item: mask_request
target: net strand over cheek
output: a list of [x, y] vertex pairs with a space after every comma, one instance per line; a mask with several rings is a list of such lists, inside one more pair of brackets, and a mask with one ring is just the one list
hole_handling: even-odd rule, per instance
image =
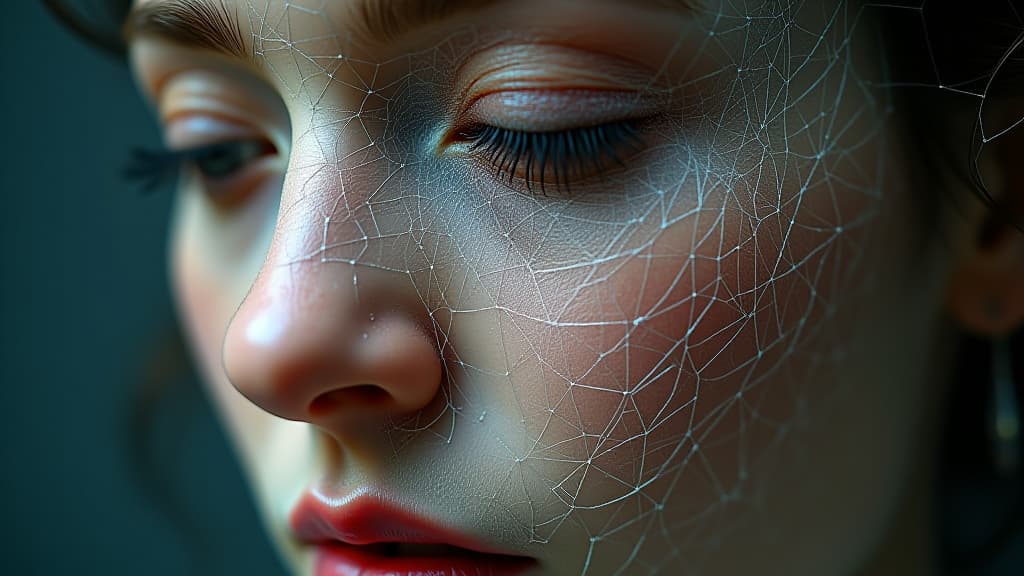
[[[692, 519], [741, 504], [756, 455], [744, 438], [756, 422], [773, 430], [765, 442], [772, 444], [788, 435], [792, 416], [774, 419], [761, 413], [759, 381], [772, 377], [773, 368], [763, 365], [811, 345], [828, 308], [817, 288], [847, 278], [834, 260], [849, 230], [862, 223], [844, 221], [836, 200], [823, 203], [833, 214], [807, 213], [803, 196], [829, 194], [828, 164], [846, 153], [834, 148], [856, 112], [838, 115], [843, 91], [835, 87], [820, 116], [804, 119], [798, 106], [786, 100], [792, 76], [814, 67], [822, 77], [806, 83], [844, 82], [842, 30], [828, 29], [817, 38], [817, 48], [802, 59], [784, 52], [786, 29], [802, 33], [785, 11], [756, 18], [723, 18], [716, 35], [734, 34], [766, 46], [735, 66], [722, 66], [720, 77], [733, 76], [728, 94], [754, 117], [737, 123], [728, 109], [703, 121], [712, 130], [708, 147], [668, 158], [670, 179], [636, 175], [634, 207], [576, 213], [519, 195], [514, 197], [527, 219], [509, 223], [505, 214], [480, 214], [490, 221], [506, 224], [497, 234], [509, 240], [493, 269], [471, 269], [465, 283], [454, 285], [437, 276], [439, 268], [465, 266], [470, 259], [457, 221], [431, 202], [478, 204], [488, 193], [451, 183], [448, 195], [421, 188], [421, 183], [438, 180], [428, 159], [408, 156], [416, 147], [413, 127], [389, 116], [415, 84], [431, 82], [431, 72], [411, 74], [385, 86], [374, 83], [384, 65], [304, 54], [300, 43], [283, 35], [290, 12], [317, 13], [295, 3], [275, 22], [259, 22], [258, 51], [274, 62], [271, 52], [286, 52], [297, 64], [303, 94], [311, 108], [310, 123], [296, 140], [316, 139], [326, 167], [336, 169], [337, 189], [346, 191], [325, 219], [320, 261], [353, 262], [353, 284], [361, 266], [405, 272], [422, 293], [425, 307], [454, 319], [435, 324], [449, 373], [445, 414], [398, 425], [394, 433], [418, 437], [393, 443], [401, 447], [433, 436], [447, 444], [507, 415], [471, 388], [501, 386], [517, 392], [527, 385], [523, 372], [547, 382], [540, 404], [518, 398], [518, 438], [494, 435], [507, 457], [504, 487], [489, 497], [536, 542], [550, 541], [567, 522], [586, 535], [589, 559], [622, 532], [638, 547], [660, 538], [672, 543], [672, 552], [691, 555], [704, 536], [664, 524], [661, 513], [678, 492], [656, 484], [688, 484], [687, 475], [699, 475], [709, 510], [694, 510]], [[496, 319], [506, 345], [516, 350], [496, 365], [482, 366], [459, 352], [458, 316], [485, 313]], [[570, 246], [560, 262], [543, 260], [533, 239], [515, 240], [518, 227], [542, 237], [563, 226], [592, 226], [613, 232], [608, 246]], [[363, 258], [367, 245], [403, 233], [415, 241], [415, 253], [380, 255], [384, 263]], [[335, 110], [323, 97], [339, 84], [366, 94], [356, 110]], [[615, 302], [601, 317], [578, 317], [573, 304], [599, 295]], [[692, 225], [692, 246], [664, 248], [659, 241], [666, 230]], [[626, 273], [641, 280], [636, 293], [601, 290]], [[675, 259], [678, 269], [669, 283], [652, 280], [652, 267]], [[564, 273], [576, 283], [556, 295], [545, 294], [544, 284]], [[715, 443], [729, 444], [738, 462], [722, 469]], [[505, 291], [533, 289], [529, 304], [504, 302]], [[816, 236], [815, 244], [794, 254], [792, 236]], [[783, 150], [804, 150], [801, 166], [791, 168]], [[486, 306], [461, 304], [465, 290], [488, 300]], [[524, 282], [503, 285], [501, 277], [511, 267]], [[731, 345], [754, 353], [725, 360]], [[579, 349], [588, 351], [589, 365], [573, 366]], [[347, 53], [341, 37], [326, 53]], [[550, 334], [552, 342], [531, 343], [536, 333]], [[743, 220], [741, 226], [726, 226], [735, 213]], [[395, 203], [409, 207], [395, 220]], [[600, 404], [595, 415], [579, 403]], [[644, 405], [652, 390], [659, 389], [651, 406]], [[849, 187], [868, 198], [876, 193]], [[703, 204], [693, 205], [693, 189]]]
[[[434, 154], [429, 144], [448, 108], [450, 75], [482, 31], [461, 30], [430, 49], [377, 63], [353, 56], [353, 42], [333, 24], [324, 1], [288, 1], [277, 13], [251, 1], [247, 11], [256, 53], [278, 85], [295, 87], [288, 105], [303, 108], [293, 139], [297, 157], [282, 205], [323, 223], [291, 261], [350, 267], [357, 308], [367, 295], [363, 275], [385, 273], [414, 289], [427, 313], [444, 367], [443, 407], [396, 420], [387, 432], [394, 464], [427, 473], [441, 464], [465, 471], [461, 486], [474, 490], [473, 512], [518, 535], [525, 544], [564, 543], [583, 574], [670, 572], [682, 562], [696, 573], [722, 536], [743, 528], [744, 513], [759, 507], [760, 469], [782, 449], [799, 455], [812, 406], [826, 405], [835, 391], [828, 385], [858, 335], [852, 320], [877, 286], [869, 265], [880, 253], [873, 239], [885, 196], [888, 87], [860, 74], [871, 51], [852, 39], [867, 9], [841, 1], [827, 11], [783, 4], [743, 14], [724, 1], [685, 33], [672, 57], [714, 62], [712, 71], [667, 82], [666, 101], [700, 103], [668, 115], [654, 146], [591, 189], [572, 182], [568, 194], [546, 193], [575, 172], [601, 171], [614, 160], [582, 158], [544, 185], [551, 157], [598, 147], [615, 133], [584, 128], [550, 144], [531, 133], [485, 130], [475, 136], [478, 159]], [[526, 171], [524, 190], [513, 185], [517, 171]], [[292, 38], [297, 22], [315, 33]], [[439, 510], [457, 509], [457, 502], [441, 502]]]

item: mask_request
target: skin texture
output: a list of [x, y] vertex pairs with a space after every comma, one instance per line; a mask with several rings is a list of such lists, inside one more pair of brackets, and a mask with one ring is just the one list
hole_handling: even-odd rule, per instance
[[[846, 574], [868, 565], [895, 518], [909, 525], [899, 505], [919, 468], [927, 467], [927, 417], [937, 395], [931, 359], [941, 348], [942, 310], [952, 259], [922, 240], [927, 224], [914, 213], [905, 136], [894, 131], [867, 20], [846, 3], [777, 7], [722, 3], [687, 12], [625, 2], [502, 2], [466, 11], [387, 39], [355, 26], [354, 2], [226, 1], [255, 63], [141, 34], [132, 41], [132, 57], [140, 85], [154, 103], [172, 150], [238, 138], [270, 142], [277, 152], [258, 157], [228, 179], [212, 181], [186, 169], [171, 231], [171, 272], [184, 327], [273, 539], [295, 574], [310, 574], [314, 550], [288, 534], [287, 515], [305, 489], [336, 497], [373, 492], [500, 550], [537, 557], [541, 573]], [[463, 137], [473, 123], [544, 132], [637, 118], [638, 144], [617, 149], [621, 161], [580, 168], [566, 187], [555, 173], [497, 166]], [[969, 311], [971, 298], [953, 299]]]

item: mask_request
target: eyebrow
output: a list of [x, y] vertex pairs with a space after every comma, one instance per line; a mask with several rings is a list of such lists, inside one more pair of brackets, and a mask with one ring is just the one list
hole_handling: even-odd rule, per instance
[[[362, 35], [376, 41], [390, 41], [418, 27], [450, 17], [460, 12], [483, 9], [487, 6], [511, 0], [357, 0], [352, 11], [352, 28], [357, 36]], [[631, 4], [654, 6], [688, 12], [692, 11], [699, 0], [629, 0]]]
[[[241, 31], [237, 13], [229, 8], [224, 0], [163, 0], [141, 5], [131, 10], [124, 23], [123, 36], [129, 44], [134, 38], [144, 35], [157, 36], [179, 44], [205, 49], [235, 57], [258, 65], [254, 49], [248, 48]], [[355, 0], [348, 16], [352, 20], [347, 24], [355, 36], [380, 41], [392, 40], [414, 29], [470, 9], [481, 9], [489, 5], [510, 0]], [[695, 10], [701, 0], [643, 0], [635, 3], [688, 13]]]
[[130, 11], [124, 22], [122, 34], [128, 44], [138, 36], [154, 36], [163, 38], [175, 43], [229, 55], [252, 63], [256, 61], [255, 54], [246, 46], [236, 13], [228, 8], [224, 0], [166, 0], [137, 6]]

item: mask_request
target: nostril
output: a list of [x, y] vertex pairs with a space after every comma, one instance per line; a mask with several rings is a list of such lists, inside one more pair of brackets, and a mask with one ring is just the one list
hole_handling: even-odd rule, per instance
[[380, 407], [392, 401], [391, 396], [385, 389], [375, 385], [357, 385], [335, 389], [317, 396], [309, 406], [309, 413], [315, 417], [330, 413], [344, 406], [364, 408]]

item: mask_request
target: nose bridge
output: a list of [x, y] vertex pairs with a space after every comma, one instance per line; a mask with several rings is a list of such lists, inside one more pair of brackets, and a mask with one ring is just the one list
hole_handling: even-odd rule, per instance
[[282, 190], [281, 204], [271, 245], [259, 274], [228, 327], [224, 342], [223, 361], [227, 376], [242, 394], [264, 409], [285, 419], [310, 421], [339, 437], [354, 422], [422, 409], [436, 396], [441, 375], [440, 359], [423, 317], [426, 313], [406, 274], [376, 266], [366, 254], [367, 247], [380, 230], [369, 232], [375, 224], [366, 206], [366, 192], [375, 190], [375, 166], [346, 170], [338, 159], [324, 152], [324, 134], [311, 130], [296, 140]]
[[[359, 245], [366, 236], [357, 220], [364, 212], [365, 197], [359, 190], [366, 187], [356, 184], [356, 174], [343, 175], [343, 170], [331, 159], [327, 158], [317, 135], [308, 133], [296, 140], [293, 146], [287, 172], [283, 184], [280, 210], [271, 247], [266, 259], [270, 265], [282, 265], [297, 261], [339, 261], [352, 263], [359, 255]], [[372, 175], [364, 174], [362, 178], [367, 179]], [[355, 251], [344, 249], [353, 246]], [[336, 150], [342, 144], [334, 144]]]

